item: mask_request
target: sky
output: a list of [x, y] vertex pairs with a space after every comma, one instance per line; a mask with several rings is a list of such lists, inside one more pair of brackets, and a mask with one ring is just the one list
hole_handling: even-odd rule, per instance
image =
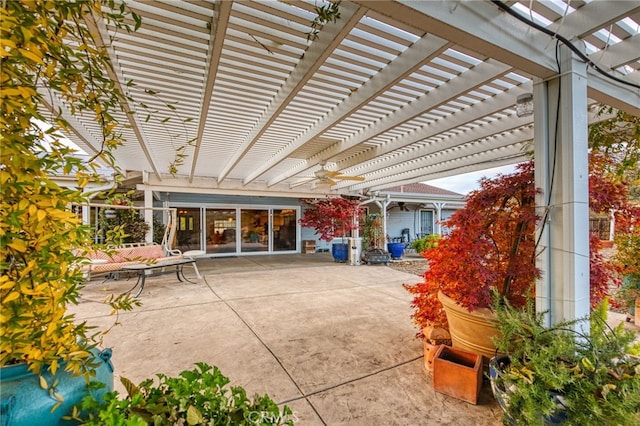
[[479, 188], [478, 181], [483, 177], [491, 178], [494, 177], [499, 173], [506, 174], [513, 172], [515, 169], [515, 165], [508, 165], [499, 167], [455, 176], [422, 182], [426, 184], [466, 195], [471, 191]]

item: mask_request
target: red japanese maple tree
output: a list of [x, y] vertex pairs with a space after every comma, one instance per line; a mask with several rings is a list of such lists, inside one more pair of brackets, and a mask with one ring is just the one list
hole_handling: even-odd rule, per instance
[[[535, 210], [535, 190], [533, 161], [519, 165], [514, 173], [480, 181], [480, 188], [470, 193], [464, 208], [456, 212], [445, 224], [451, 230], [450, 234], [441, 239], [438, 246], [421, 253], [430, 263], [422, 283], [404, 286], [413, 295], [414, 321], [421, 329], [426, 326], [447, 327], [447, 319], [437, 295], [440, 291], [470, 310], [491, 306], [494, 288], [514, 306], [523, 306], [527, 297], [533, 295], [534, 283], [540, 272], [535, 265], [536, 246], [535, 235], [536, 222], [540, 219]], [[626, 194], [624, 186], [605, 179], [602, 174], [594, 173], [590, 181], [591, 204], [599, 211], [608, 211], [612, 209], [622, 212], [626, 207]], [[591, 303], [594, 307], [606, 296], [609, 283], [618, 284], [613, 263], [606, 261], [598, 252], [597, 241], [592, 240], [592, 248], [590, 252], [591, 278]]]
[[341, 197], [329, 197], [318, 199], [300, 199], [305, 208], [303, 216], [298, 222], [304, 227], [314, 228], [316, 233], [320, 235], [320, 239], [328, 242], [337, 237], [346, 237], [350, 231], [357, 229], [358, 225], [355, 219], [361, 214], [361, 210], [359, 206], [359, 199], [355, 198]]

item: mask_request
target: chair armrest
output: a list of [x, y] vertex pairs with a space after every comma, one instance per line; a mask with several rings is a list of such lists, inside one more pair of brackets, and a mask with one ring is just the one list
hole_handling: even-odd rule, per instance
[[182, 254], [181, 250], [177, 249], [172, 249], [170, 250], [166, 250], [167, 254], [167, 255], [172, 256], [182, 256]]

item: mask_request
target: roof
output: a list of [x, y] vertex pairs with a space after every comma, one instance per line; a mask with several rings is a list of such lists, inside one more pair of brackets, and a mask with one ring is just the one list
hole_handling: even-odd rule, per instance
[[[121, 170], [143, 172], [145, 188], [160, 191], [189, 191], [282, 196], [308, 196], [328, 192], [315, 186], [316, 173], [324, 162], [327, 169], [365, 180], [340, 180], [330, 193], [358, 194], [525, 161], [533, 138], [533, 117], [518, 117], [514, 109], [517, 96], [533, 91], [533, 80], [544, 82], [558, 75], [556, 48], [585, 47], [584, 57], [598, 66], [585, 67], [590, 111], [584, 111], [590, 121], [600, 119], [595, 113], [599, 102], [640, 115], [640, 33], [640, 2], [604, 0], [495, 1], [340, 1], [340, 18], [323, 26], [316, 40], [307, 40], [318, 6], [327, 5], [322, 0], [284, 1], [238, 1], [216, 0], [153, 1], [131, 0], [126, 4], [142, 17], [142, 26], [135, 34], [119, 30], [108, 23], [87, 18], [87, 23], [107, 47], [114, 68], [110, 76], [129, 96], [123, 112], [113, 114], [124, 126], [121, 131], [128, 141], [113, 153]], [[91, 118], [65, 114], [74, 130], [70, 138], [91, 155], [101, 150], [100, 130]], [[181, 146], [186, 157], [175, 176], [167, 172]], [[155, 112], [149, 121], [143, 105]], [[518, 15], [522, 20], [505, 12], [504, 7]]]
[[466, 195], [461, 194], [441, 188], [421, 183], [412, 183], [409, 184], [393, 187], [388, 188], [380, 190], [380, 193], [386, 194], [387, 193], [400, 193], [404, 194], [429, 195], [441, 195], [456, 196], [462, 198]]

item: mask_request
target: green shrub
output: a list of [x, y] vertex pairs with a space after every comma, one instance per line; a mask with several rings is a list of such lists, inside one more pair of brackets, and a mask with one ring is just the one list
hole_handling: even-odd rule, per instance
[[[499, 333], [494, 341], [499, 352], [506, 353], [510, 359], [510, 363], [494, 383], [508, 395], [505, 417], [514, 424], [543, 425], [545, 418], [563, 419], [562, 425], [598, 425], [635, 426], [640, 424], [640, 359], [626, 355], [637, 351], [638, 344], [634, 342], [635, 335], [621, 324], [615, 328], [610, 328], [605, 321], [608, 306], [604, 303], [587, 318], [559, 322], [550, 327], [544, 325], [544, 313], [536, 313], [532, 298], [524, 308], [515, 308], [507, 304], [495, 303]], [[590, 332], [581, 331], [590, 320]]]
[[129, 426], [166, 425], [292, 425], [295, 417], [289, 407], [285, 406], [281, 411], [276, 403], [267, 395], [248, 398], [245, 389], [239, 386], [227, 386], [230, 381], [218, 368], [202, 363], [196, 363], [196, 369], [182, 371], [178, 377], [169, 377], [163, 374], [158, 374], [158, 384], [149, 378], [136, 386], [125, 378], [121, 379], [128, 393], [127, 397], [121, 398], [117, 391], [110, 392], [98, 401], [90, 394], [86, 396], [81, 403], [68, 418], [90, 425], [125, 425]]
[[411, 242], [411, 247], [416, 250], [417, 253], [421, 253], [426, 250], [432, 248], [436, 247], [441, 236], [437, 234], [431, 234], [424, 237], [415, 240]]

